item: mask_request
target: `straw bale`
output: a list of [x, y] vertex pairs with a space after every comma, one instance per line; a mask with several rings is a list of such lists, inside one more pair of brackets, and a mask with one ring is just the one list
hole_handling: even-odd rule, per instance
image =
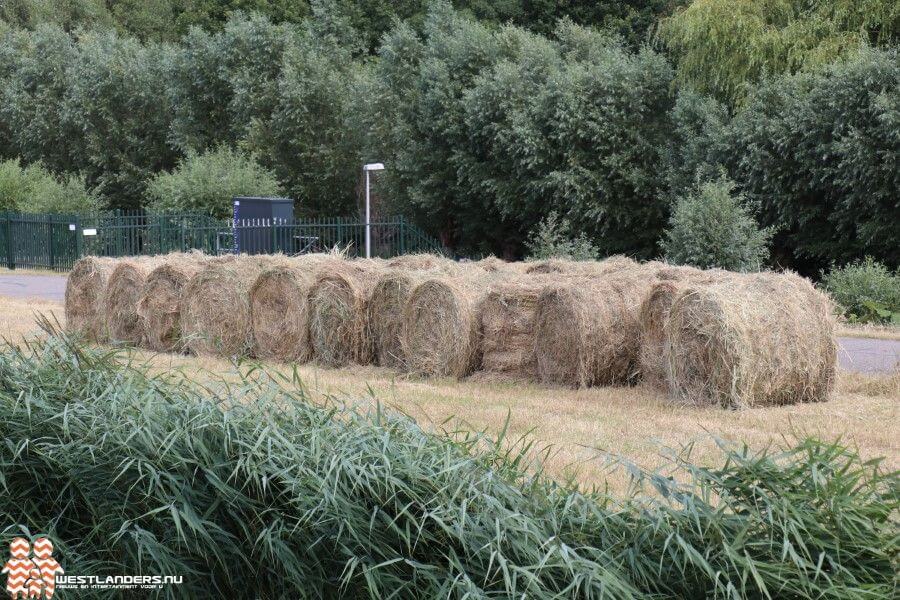
[[650, 284], [642, 278], [610, 275], [605, 277], [582, 280], [569, 279], [549, 286], [539, 295], [535, 320], [535, 350], [538, 377], [542, 382], [581, 387], [612, 384], [632, 383], [638, 374], [636, 365], [640, 342], [638, 315], [641, 302]]
[[175, 253], [165, 256], [164, 262], [152, 269], [147, 276], [137, 307], [137, 311], [144, 333], [144, 343], [148, 349], [160, 352], [178, 352], [184, 349], [181, 336], [181, 306], [184, 290], [190, 280], [212, 257], [199, 252]]
[[546, 287], [559, 282], [559, 277], [551, 275], [521, 275], [514, 278], [501, 281], [492, 284], [479, 310], [482, 336], [482, 368], [484, 373], [503, 378], [532, 380], [537, 379], [534, 334], [534, 323], [538, 299]]
[[668, 317], [670, 307], [676, 295], [688, 285], [705, 285], [729, 277], [737, 277], [741, 275], [716, 269], [706, 271], [690, 267], [676, 267], [668, 266], [660, 269], [656, 274], [657, 279], [644, 298], [639, 311], [639, 319], [641, 342], [639, 360], [641, 378], [649, 386], [661, 388], [665, 387], [665, 378], [666, 370], [663, 358], [663, 351], [665, 344], [665, 322]]
[[318, 254], [308, 254], [297, 257], [283, 258], [266, 267], [257, 278], [250, 290], [251, 322], [256, 355], [260, 358], [282, 361], [306, 362], [312, 359], [312, 348], [309, 335], [309, 296], [310, 290], [320, 269], [327, 269], [344, 261], [331, 253]]
[[181, 327], [183, 339], [188, 349], [196, 354], [227, 356], [249, 356], [253, 347], [249, 291], [256, 279], [265, 268], [281, 259], [277, 257], [261, 255], [220, 256], [210, 260], [190, 279], [183, 293], [181, 309]]
[[363, 259], [336, 264], [319, 273], [309, 291], [309, 331], [311, 343], [317, 361], [326, 366], [343, 366], [351, 363], [371, 364], [373, 356], [373, 339], [368, 318], [368, 304], [375, 286], [384, 269], [383, 262]]
[[673, 300], [665, 326], [666, 337], [664, 354], [670, 391], [677, 402], [694, 405], [714, 405], [739, 408], [826, 400], [834, 386], [836, 351], [833, 313], [830, 301], [806, 280], [794, 274], [763, 273], [739, 278], [726, 278], [704, 286], [686, 286]]
[[163, 263], [164, 258], [157, 256], [124, 257], [118, 261], [109, 276], [102, 298], [101, 311], [105, 329], [110, 341], [138, 345], [142, 344], [145, 336], [143, 324], [138, 314], [138, 305], [141, 299], [147, 277], [153, 269]]
[[478, 312], [486, 293], [491, 275], [476, 268], [458, 276], [438, 276], [427, 278], [414, 288], [404, 310], [402, 339], [404, 352], [409, 370], [418, 374], [464, 377], [480, 366], [480, 318]]
[[107, 337], [102, 316], [102, 300], [107, 284], [109, 276], [116, 264], [116, 259], [103, 257], [88, 256], [77, 260], [67, 278], [64, 305], [64, 311], [67, 331], [93, 341], [104, 341]]

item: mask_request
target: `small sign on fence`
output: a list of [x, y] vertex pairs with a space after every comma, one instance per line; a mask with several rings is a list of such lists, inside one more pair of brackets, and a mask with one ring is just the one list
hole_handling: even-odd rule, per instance
[[96, 236], [97, 234], [97, 229], [95, 228], [87, 228], [83, 229], [83, 235], [86, 236]]

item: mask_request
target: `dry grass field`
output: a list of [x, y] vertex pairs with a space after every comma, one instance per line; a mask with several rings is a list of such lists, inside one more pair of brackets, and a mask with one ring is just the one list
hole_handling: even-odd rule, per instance
[[[642, 387], [624, 388], [602, 387], [574, 390], [529, 384], [481, 380], [425, 379], [407, 378], [387, 369], [360, 366], [332, 369], [303, 364], [296, 369], [311, 396], [320, 398], [326, 395], [364, 402], [379, 400], [437, 429], [465, 428], [497, 432], [509, 416], [509, 429], [514, 436], [528, 433], [538, 446], [552, 447], [545, 468], [556, 477], [575, 477], [584, 484], [609, 484], [613, 491], [627, 486], [627, 474], [621, 469], [610, 473], [602, 451], [613, 453], [650, 469], [661, 465], [660, 451], [694, 442], [694, 457], [700, 462], [714, 463], [718, 455], [713, 438], [742, 442], [758, 448], [787, 437], [810, 434], [827, 440], [839, 438], [858, 447], [865, 458], [884, 457], [889, 468], [900, 469], [900, 374], [875, 376], [841, 373], [836, 395], [830, 402], [732, 411], [715, 408], [689, 408], [670, 405], [663, 395]], [[39, 311], [62, 321], [62, 305], [53, 302], [0, 298], [0, 325], [7, 339], [17, 341], [35, 333], [34, 313]], [[176, 369], [197, 380], [237, 377], [234, 365], [223, 359], [134, 352], [134, 358], [148, 361], [160, 372]], [[271, 364], [267, 369], [290, 376], [292, 367]]]

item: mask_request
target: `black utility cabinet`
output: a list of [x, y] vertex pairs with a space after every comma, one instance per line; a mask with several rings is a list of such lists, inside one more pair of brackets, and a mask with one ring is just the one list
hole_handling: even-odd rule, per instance
[[289, 198], [251, 197], [233, 197], [234, 236], [234, 253], [259, 254], [274, 252], [273, 241], [274, 237], [272, 229], [275, 225], [293, 219], [294, 201]]

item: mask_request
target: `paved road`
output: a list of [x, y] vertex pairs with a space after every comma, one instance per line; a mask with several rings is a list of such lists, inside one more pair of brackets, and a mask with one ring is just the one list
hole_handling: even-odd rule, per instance
[[[851, 338], [841, 337], [839, 341], [839, 363], [844, 369], [860, 372], [886, 372], [900, 368], [900, 341], [863, 338]], [[58, 275], [0, 275], [0, 296], [7, 296], [23, 298], [39, 298], [63, 302], [66, 276]]]
[[38, 298], [62, 302], [64, 298], [66, 277], [62, 275], [0, 275], [0, 296], [23, 298]]

